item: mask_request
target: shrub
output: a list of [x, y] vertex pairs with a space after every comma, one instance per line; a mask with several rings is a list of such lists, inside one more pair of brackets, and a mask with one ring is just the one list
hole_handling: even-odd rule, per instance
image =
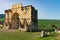
[[0, 24], [0, 28], [3, 28], [2, 24], [1, 26]]

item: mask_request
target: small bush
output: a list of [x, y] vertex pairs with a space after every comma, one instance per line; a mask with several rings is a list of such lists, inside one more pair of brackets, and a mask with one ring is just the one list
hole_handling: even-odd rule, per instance
[[50, 25], [47, 25], [43, 26], [39, 29], [43, 29], [49, 31], [54, 31], [55, 29], [55, 27], [53, 27]]
[[3, 28], [3, 26], [0, 26], [0, 28]]

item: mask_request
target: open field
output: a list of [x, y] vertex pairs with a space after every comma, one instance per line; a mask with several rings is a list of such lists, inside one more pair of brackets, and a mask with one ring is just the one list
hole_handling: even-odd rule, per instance
[[60, 20], [38, 20], [38, 26], [39, 28], [43, 28], [46, 27], [47, 29], [48, 26], [55, 25], [56, 27], [60, 27]]
[[[42, 38], [40, 36], [40, 32], [23, 32], [16, 30], [18, 31], [12, 31], [14, 32], [10, 31], [5, 31], [7, 32], [3, 31], [0, 31], [0, 40], [60, 40], [60, 34], [56, 33], [51, 34], [46, 37]], [[40, 28], [43, 26], [52, 25], [53, 24], [57, 26], [60, 26], [60, 20], [38, 20], [39, 29]], [[0, 30], [1, 30], [1, 29], [0, 28]]]
[[14, 32], [0, 32], [0, 40], [60, 40], [60, 34], [55, 34], [55, 33], [43, 38], [40, 37], [40, 32], [24, 32], [16, 31]]
[[44, 26], [49, 25], [53, 25], [60, 26], [60, 20], [45, 20], [41, 19], [43, 20], [38, 20], [38, 24], [39, 26], [42, 25], [46, 25]]

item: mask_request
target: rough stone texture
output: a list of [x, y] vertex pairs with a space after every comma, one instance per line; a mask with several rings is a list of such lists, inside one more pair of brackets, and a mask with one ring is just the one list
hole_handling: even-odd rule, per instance
[[38, 27], [38, 23], [37, 14], [37, 10], [31, 5], [26, 6], [22, 6], [22, 4], [14, 4], [16, 5], [12, 5], [11, 9], [5, 10], [5, 15], [4, 28], [9, 29], [18, 29], [24, 31], [36, 30]]

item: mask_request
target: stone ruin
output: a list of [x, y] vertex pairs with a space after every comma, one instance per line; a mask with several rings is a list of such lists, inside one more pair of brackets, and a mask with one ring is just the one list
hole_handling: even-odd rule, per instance
[[9, 29], [18, 29], [22, 31], [28, 31], [33, 30], [37, 30], [38, 26], [38, 21], [37, 14], [37, 10], [31, 5], [26, 6], [22, 6], [22, 4], [14, 4], [16, 5], [12, 5], [11, 9], [5, 10], [5, 17], [4, 24], [4, 28]]

